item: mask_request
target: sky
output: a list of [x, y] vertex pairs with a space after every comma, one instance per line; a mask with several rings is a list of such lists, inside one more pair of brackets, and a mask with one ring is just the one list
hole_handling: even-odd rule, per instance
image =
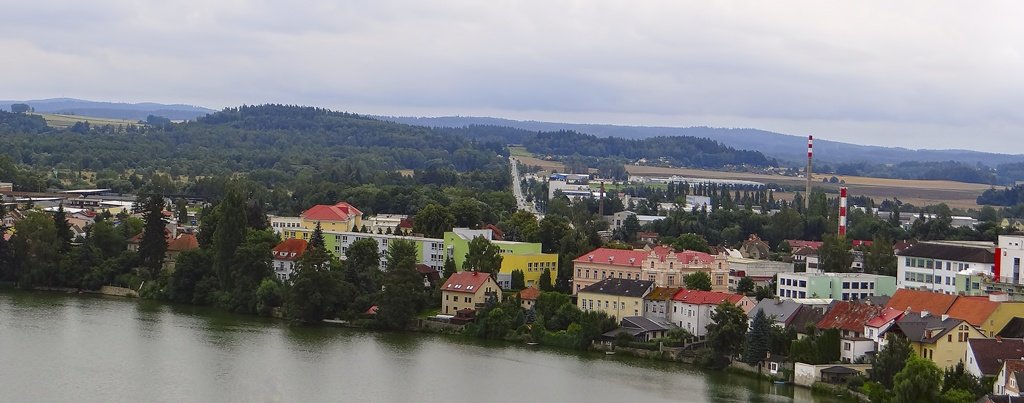
[[165, 1], [96, 0], [87, 2], [36, 0], [4, 3], [0, 21], [0, 99], [84, 98], [97, 101], [184, 103], [218, 109], [242, 104], [279, 103], [321, 106], [358, 113], [400, 116], [483, 116], [564, 122], [673, 126], [749, 127], [846, 142], [913, 148], [955, 148], [1024, 154], [1024, 31], [1022, 2], [892, 1], [510, 1], [248, 1]]

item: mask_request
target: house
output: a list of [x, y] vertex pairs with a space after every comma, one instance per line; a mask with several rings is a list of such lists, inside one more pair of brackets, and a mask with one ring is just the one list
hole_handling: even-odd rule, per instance
[[199, 244], [196, 236], [192, 233], [183, 233], [173, 240], [169, 241], [165, 254], [165, 260], [163, 265], [163, 269], [169, 272], [173, 272], [175, 268], [176, 260], [179, 254], [183, 252], [194, 250], [199, 248]]
[[640, 316], [624, 317], [619, 328], [603, 334], [601, 338], [607, 341], [614, 340], [620, 333], [626, 333], [633, 337], [634, 340], [640, 342], [648, 342], [652, 340], [665, 337], [670, 330], [674, 328], [668, 321], [654, 320]]
[[896, 292], [896, 277], [859, 273], [814, 273], [802, 272], [800, 273], [780, 273], [778, 276], [776, 293], [777, 297], [794, 298], [829, 298], [839, 300], [859, 300], [878, 295], [891, 295]]
[[437, 286], [440, 282], [441, 278], [440, 272], [435, 268], [425, 264], [420, 263], [415, 266], [415, 270], [423, 277], [424, 287], [428, 288], [432, 288]]
[[577, 291], [577, 306], [584, 311], [596, 311], [603, 312], [614, 318], [624, 318], [630, 316], [641, 316], [644, 308], [644, 297], [654, 289], [654, 282], [645, 280], [614, 278], [607, 278]]
[[989, 377], [996, 377], [1001, 369], [1003, 363], [1007, 360], [1024, 358], [1024, 339], [1014, 339], [998, 337], [994, 338], [969, 338], [965, 359], [965, 367], [967, 371], [978, 378]]
[[871, 339], [864, 337], [865, 325], [869, 320], [879, 315], [884, 307], [851, 301], [835, 301], [831, 307], [816, 325], [817, 329], [823, 330], [830, 329], [839, 329], [841, 339], [841, 359], [845, 362], [856, 362], [863, 359], [865, 355], [875, 352], [875, 342]]
[[973, 338], [985, 338], [984, 334], [965, 320], [951, 317], [947, 315], [936, 316], [927, 312], [911, 312], [900, 318], [890, 330], [901, 334], [909, 340], [913, 351], [920, 356], [933, 362], [941, 369], [948, 368], [965, 361], [968, 339]]
[[851, 368], [843, 366], [833, 366], [826, 368], [820, 370], [821, 374], [822, 382], [831, 384], [842, 385], [846, 385], [850, 378], [860, 375], [861, 372]]
[[1005, 395], [1011, 397], [1020, 397], [1021, 385], [1024, 384], [1024, 359], [1011, 359], [1003, 362], [999, 372], [993, 385], [993, 393], [997, 395]]
[[717, 291], [727, 291], [729, 284], [729, 264], [725, 255], [712, 256], [706, 253], [686, 250], [678, 252], [664, 246], [659, 247], [629, 250], [605, 248], [598, 248], [580, 256], [573, 261], [574, 272], [573, 283], [574, 292], [607, 278], [642, 279], [654, 282], [656, 286], [671, 287], [683, 286], [683, 277], [699, 271], [708, 273], [712, 280], [712, 288]]
[[761, 260], [768, 259], [770, 252], [770, 248], [768, 244], [760, 239], [756, 234], [750, 234], [747, 240], [743, 241], [742, 245], [740, 246], [739, 251], [743, 258]]
[[915, 312], [927, 312], [940, 315], [946, 313], [956, 300], [958, 296], [920, 290], [906, 289], [900, 289], [895, 292], [885, 307], [902, 311]]
[[889, 308], [883, 308], [881, 312], [867, 321], [864, 326], [864, 336], [875, 343], [875, 351], [879, 351], [884, 344], [884, 333], [900, 318], [905, 314], [905, 311]]
[[644, 311], [643, 315], [648, 318], [654, 320], [663, 320], [672, 323], [671, 306], [672, 297], [682, 289], [681, 287], [655, 287], [648, 295], [644, 297]]
[[1008, 301], [1006, 294], [996, 293], [985, 296], [948, 295], [937, 292], [905, 289], [900, 289], [885, 306], [904, 311], [927, 312], [936, 315], [948, 314], [953, 317], [965, 320], [983, 332], [986, 337], [993, 337], [1007, 326], [1014, 317], [1024, 317], [1024, 302]]
[[442, 310], [443, 314], [451, 315], [463, 309], [475, 310], [482, 308], [487, 301], [501, 302], [502, 294], [497, 284], [488, 273], [484, 273], [473, 271], [465, 271], [453, 274], [441, 287]]
[[707, 335], [706, 325], [713, 323], [711, 317], [718, 305], [725, 302], [739, 306], [745, 313], [754, 309], [755, 303], [753, 299], [743, 295], [712, 291], [681, 289], [672, 298], [672, 309], [671, 313], [672, 323], [698, 337], [703, 337]]
[[1024, 317], [1014, 317], [1008, 321], [1004, 327], [993, 337], [1010, 338], [1024, 338]]
[[362, 212], [347, 202], [342, 201], [332, 205], [316, 205], [308, 209], [300, 214], [301, 227], [312, 231], [319, 222], [322, 231], [350, 232], [359, 230], [362, 226]]
[[533, 308], [536, 304], [538, 298], [541, 292], [537, 287], [529, 287], [524, 289], [519, 292], [519, 296], [521, 303], [522, 308], [528, 310]]
[[748, 314], [748, 318], [752, 320], [758, 312], [763, 311], [766, 317], [773, 321], [773, 323], [783, 329], [788, 328], [796, 316], [797, 312], [801, 309], [802, 305], [790, 299], [770, 298], [764, 298], [756, 304], [752, 310]]
[[989, 242], [945, 241], [929, 241], [918, 243], [898, 253], [897, 258], [897, 287], [928, 290], [949, 294], [957, 294], [955, 281], [957, 273], [978, 273], [993, 276], [995, 261], [995, 245]]
[[286, 239], [273, 248], [272, 253], [272, 264], [276, 277], [283, 282], [289, 281], [295, 270], [298, 262], [304, 253], [308, 246], [307, 240], [299, 239]]

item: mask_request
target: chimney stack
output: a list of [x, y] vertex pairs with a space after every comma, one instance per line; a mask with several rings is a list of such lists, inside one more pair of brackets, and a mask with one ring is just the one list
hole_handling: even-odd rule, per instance
[[806, 188], [804, 198], [804, 208], [805, 210], [809, 208], [809, 203], [811, 191], [812, 164], [813, 152], [813, 136], [809, 134], [808, 138], [807, 153], [807, 164], [805, 173], [806, 179]]
[[847, 226], [847, 187], [841, 187], [840, 190], [839, 222], [838, 235], [841, 237], [845, 237]]

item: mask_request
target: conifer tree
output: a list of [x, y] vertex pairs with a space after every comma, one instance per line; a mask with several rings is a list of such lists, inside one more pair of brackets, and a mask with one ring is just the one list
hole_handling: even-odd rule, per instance
[[217, 275], [222, 290], [229, 290], [233, 288], [233, 280], [231, 270], [234, 260], [236, 251], [245, 240], [247, 228], [246, 204], [237, 184], [230, 184], [226, 195], [216, 208], [217, 221], [213, 235], [214, 255], [214, 271]]
[[139, 246], [139, 256], [143, 267], [147, 272], [149, 278], [154, 277], [162, 267], [167, 247], [166, 222], [163, 215], [164, 205], [164, 198], [158, 194], [153, 194], [147, 197], [143, 205], [143, 234]]
[[58, 209], [53, 215], [57, 235], [59, 244], [58, 245], [58, 249], [61, 253], [65, 253], [69, 251], [71, 247], [71, 243], [73, 236], [70, 226], [67, 220], [66, 212], [63, 207], [63, 203], [60, 203]]
[[551, 270], [545, 269], [541, 274], [538, 282], [539, 282], [538, 288], [542, 291], [546, 292], [555, 290], [553, 289]]
[[743, 361], [748, 364], [753, 366], [766, 359], [767, 354], [770, 350], [771, 340], [771, 328], [772, 324], [762, 310], [759, 310], [752, 319], [750, 329], [747, 333], [745, 349], [743, 355]]
[[309, 249], [317, 249], [326, 250], [325, 240], [323, 234], [321, 223], [318, 221], [315, 226], [314, 230], [311, 235], [308, 245]]

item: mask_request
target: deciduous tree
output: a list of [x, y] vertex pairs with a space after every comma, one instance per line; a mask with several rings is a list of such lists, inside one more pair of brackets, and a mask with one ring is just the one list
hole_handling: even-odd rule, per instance
[[708, 291], [712, 290], [711, 276], [706, 272], [699, 271], [687, 275], [682, 278], [687, 289]]
[[482, 236], [477, 236], [469, 242], [468, 247], [463, 266], [463, 270], [473, 270], [491, 274], [492, 278], [496, 278], [501, 266], [502, 258], [499, 247]]

